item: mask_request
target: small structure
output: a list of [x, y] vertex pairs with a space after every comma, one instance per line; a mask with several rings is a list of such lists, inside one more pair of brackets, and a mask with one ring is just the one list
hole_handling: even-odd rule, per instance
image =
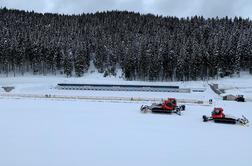
[[9, 92], [13, 90], [14, 89], [16, 88], [12, 86], [4, 86], [1, 88], [3, 88], [5, 92]]
[[223, 100], [234, 101], [236, 100], [236, 96], [230, 94], [230, 95], [223, 96]]
[[223, 100], [234, 101], [241, 102], [245, 102], [245, 99], [243, 95], [236, 95], [238, 96], [230, 95], [225, 95], [227, 96], [223, 96]]

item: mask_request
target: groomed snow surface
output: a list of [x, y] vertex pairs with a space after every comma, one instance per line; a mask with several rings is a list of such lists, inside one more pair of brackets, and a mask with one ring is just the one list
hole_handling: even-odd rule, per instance
[[[52, 94], [95, 96], [143, 96], [154, 97], [158, 96], [167, 97], [174, 97], [185, 99], [203, 98], [205, 101], [211, 98], [215, 101], [213, 105], [205, 106], [193, 104], [186, 104], [186, 111], [180, 116], [174, 114], [170, 115], [162, 114], [140, 113], [139, 109], [142, 104], [151, 104], [151, 102], [128, 102], [72, 100], [65, 100], [11, 97], [5, 97], [2, 89], [0, 93], [0, 162], [0, 166], [81, 166], [85, 165], [100, 166], [127, 166], [141, 165], [145, 166], [190, 165], [209, 165], [250, 166], [252, 162], [252, 130], [250, 126], [246, 127], [238, 125], [217, 124], [210, 122], [206, 123], [202, 122], [202, 115], [210, 115], [214, 106], [224, 107], [225, 113], [240, 117], [244, 114], [251, 122], [252, 118], [252, 102], [239, 103], [235, 102], [224, 102], [215, 94], [210, 91], [207, 82], [200, 81], [183, 83], [159, 83], [127, 82], [115, 79], [104, 80], [100, 79], [78, 79], [58, 77], [25, 77], [10, 78], [0, 77], [0, 86], [12, 85], [16, 87], [10, 94]], [[55, 85], [60, 82], [97, 83], [102, 83], [147, 84], [178, 85], [184, 87], [202, 87], [207, 88], [207, 92], [201, 93], [180, 94], [176, 93], [128, 92], [107, 92], [63, 91], [54, 89]], [[231, 85], [232, 79], [215, 82]], [[243, 79], [245, 86], [252, 82], [251, 78]], [[236, 77], [233, 82], [239, 82]]]

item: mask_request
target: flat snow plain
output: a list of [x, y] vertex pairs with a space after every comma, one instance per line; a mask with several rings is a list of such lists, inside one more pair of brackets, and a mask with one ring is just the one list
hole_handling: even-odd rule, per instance
[[[252, 102], [239, 103], [233, 102], [225, 102], [209, 90], [206, 82], [199, 81], [184, 83], [146, 83], [150, 84], [173, 84], [185, 87], [206, 87], [207, 91], [203, 93], [180, 94], [176, 93], [127, 92], [100, 92], [66, 91], [55, 90], [54, 86], [60, 82], [102, 83], [147, 84], [143, 82], [127, 82], [117, 79], [104, 80], [95, 78], [80, 79], [55, 77], [26, 77], [9, 78], [1, 77], [0, 86], [11, 85], [17, 87], [10, 94], [50, 94], [108, 96], [143, 96], [156, 97], [154, 96], [185, 98], [193, 99], [195, 98], [214, 99], [214, 104], [209, 106], [186, 104], [186, 111], [182, 113], [182, 116], [161, 114], [143, 114], [138, 110], [142, 104], [152, 104], [148, 102], [128, 102], [69, 100], [38, 99], [0, 96], [0, 165], [7, 166], [67, 166], [72, 165], [76, 166], [91, 165], [116, 166], [143, 165], [147, 166], [156, 165], [160, 166], [175, 165], [213, 165], [250, 166], [252, 162], [252, 126], [247, 126], [207, 123], [202, 123], [202, 114], [210, 115], [214, 106], [222, 106], [227, 114], [231, 114], [238, 117], [245, 115], [251, 122], [252, 118]], [[224, 85], [229, 80], [217, 81]], [[250, 77], [242, 81], [252, 81]], [[6, 93], [1, 90], [0, 94]]]

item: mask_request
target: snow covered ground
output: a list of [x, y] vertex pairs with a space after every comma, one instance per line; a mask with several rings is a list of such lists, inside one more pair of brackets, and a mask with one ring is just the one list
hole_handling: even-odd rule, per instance
[[[102, 165], [106, 166], [117, 165], [121, 165], [125, 166], [132, 165], [158, 165], [162, 166], [171, 165], [213, 165], [214, 160], [218, 160], [218, 165], [237, 165], [250, 166], [252, 161], [251, 157], [252, 147], [252, 131], [251, 127], [210, 123], [203, 123], [201, 118], [203, 114], [209, 114], [213, 107], [199, 106], [188, 106], [182, 116], [173, 115], [151, 114], [143, 114], [138, 111], [142, 103], [112, 103], [100, 102], [64, 101], [36, 100], [26, 99], [21, 100], [11, 99], [0, 99], [1, 108], [0, 113], [0, 129], [1, 133], [0, 140], [0, 165], [9, 166], [19, 165], [26, 166], [42, 166], [46, 165], [63, 166]], [[252, 119], [251, 103], [245, 103], [225, 102], [223, 105], [226, 113], [238, 116], [246, 115], [248, 119]]]
[[[163, 98], [167, 98], [168, 94], [167, 93], [151, 92], [119, 92], [113, 93], [115, 92], [101, 91], [89, 91], [75, 90], [71, 91], [67, 90], [59, 90], [55, 88], [58, 83], [72, 83], [107, 84], [142, 85], [171, 85], [180, 86], [180, 88], [205, 88], [208, 90], [204, 93], [184, 93], [182, 96], [181, 93], [171, 93], [173, 97], [185, 99], [183, 98], [190, 98], [199, 99], [207, 101], [215, 94], [210, 90], [207, 82], [198, 81], [186, 82], [154, 82], [132, 81], [126, 81], [117, 77], [108, 78], [104, 78], [101, 74], [91, 74], [84, 77], [78, 78], [70, 77], [72, 78], [67, 78], [63, 76], [29, 76], [21, 77], [23, 76], [15, 77], [0, 77], [0, 86], [14, 86], [15, 88], [10, 94], [36, 94], [44, 95], [48, 94], [53, 95], [76, 96], [91, 96], [96, 97], [94, 96], [113, 97], [131, 97], [152, 98], [156, 97]], [[0, 94], [5, 92], [3, 89], [0, 89]]]
[[227, 78], [215, 81], [212, 81], [219, 84], [219, 88], [226, 90], [224, 95], [232, 94], [233, 95], [244, 95], [246, 99], [252, 101], [252, 76], [248, 74], [244, 74], [239, 78]]
[[[88, 76], [84, 78], [69, 78], [48, 76], [44, 77], [26, 77], [0, 77], [0, 86], [16, 86], [10, 94], [45, 94], [75, 96], [112, 96], [123, 97], [127, 96], [134, 97], [138, 96], [157, 97], [175, 97], [183, 99], [214, 99], [214, 104], [210, 106], [195, 105], [187, 104], [182, 116], [157, 114], [143, 114], [138, 110], [142, 104], [151, 104], [151, 102], [125, 102], [73, 100], [58, 100], [34, 98], [4, 97], [5, 92], [1, 89], [0, 94], [0, 165], [9, 166], [42, 166], [46, 165], [53, 166], [69, 166], [98, 165], [109, 166], [120, 165], [124, 166], [133, 165], [157, 165], [161, 166], [174, 165], [202, 165], [207, 166], [216, 165], [250, 166], [252, 162], [251, 154], [252, 150], [252, 128], [238, 125], [232, 125], [209, 123], [202, 123], [202, 115], [210, 115], [214, 106], [224, 107], [225, 113], [240, 117], [244, 114], [251, 122], [252, 116], [252, 102], [239, 103], [222, 101], [219, 97], [210, 90], [207, 84], [217, 82], [226, 87], [244, 87], [249, 85], [251, 78], [247, 76], [240, 78], [228, 79], [207, 82], [197, 81], [193, 82], [151, 83], [134, 81], [130, 82], [115, 78], [106, 79], [101, 77]], [[203, 93], [170, 93], [136, 92], [64, 91], [54, 89], [55, 85], [60, 82], [97, 83], [140, 84], [177, 85], [184, 87], [204, 87], [208, 90]]]

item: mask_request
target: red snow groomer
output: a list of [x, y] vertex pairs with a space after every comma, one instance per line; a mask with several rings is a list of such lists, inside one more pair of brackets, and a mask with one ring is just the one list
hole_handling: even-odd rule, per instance
[[223, 108], [214, 108], [213, 112], [212, 110], [212, 116], [210, 117], [205, 116], [207, 115], [203, 115], [203, 120], [204, 122], [213, 121], [217, 123], [221, 123], [236, 124], [238, 123], [239, 124], [245, 125], [250, 122], [248, 120], [246, 117], [242, 116], [242, 118], [237, 118], [230, 116], [224, 114], [223, 111], [224, 111]]
[[150, 112], [150, 111], [154, 113], [175, 113], [179, 115], [181, 115], [181, 111], [184, 111], [185, 109], [185, 105], [177, 106], [177, 102], [175, 98], [169, 98], [166, 100], [162, 102], [164, 103], [154, 103], [150, 106], [144, 105], [146, 106], [142, 105], [140, 110], [142, 111], [140, 112], [147, 113], [145, 112]]

